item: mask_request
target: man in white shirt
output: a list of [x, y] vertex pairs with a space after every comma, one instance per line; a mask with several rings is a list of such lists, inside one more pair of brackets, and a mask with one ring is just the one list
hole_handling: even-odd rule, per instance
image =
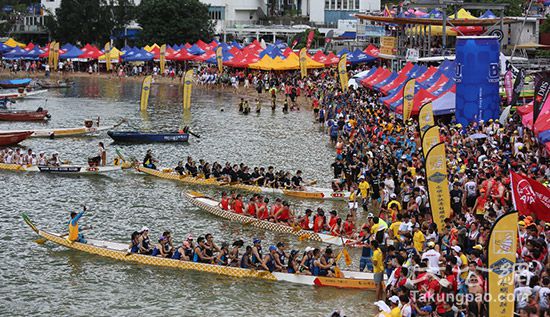
[[542, 286], [539, 290], [537, 294], [538, 304], [539, 302], [540, 308], [541, 310], [545, 310], [549, 308], [550, 308], [550, 300], [549, 302], [550, 290], [549, 286], [550, 284], [550, 277], [544, 277], [542, 280]]
[[422, 255], [422, 260], [427, 259], [428, 261], [428, 271], [434, 274], [439, 274], [439, 263], [441, 255], [439, 252], [434, 249], [436, 244], [432, 241], [431, 241], [427, 243], [428, 250]]
[[516, 309], [519, 309], [524, 308], [527, 306], [529, 298], [532, 294], [532, 289], [528, 286], [526, 286], [526, 280], [525, 278], [521, 278], [519, 283], [520, 285], [519, 287], [515, 288], [514, 292], [514, 296], [516, 303]]
[[403, 220], [400, 226], [399, 227], [398, 232], [402, 242], [405, 238], [405, 234], [409, 234], [412, 235], [413, 228], [413, 224], [410, 222], [410, 218], [408, 213], [403, 216]]

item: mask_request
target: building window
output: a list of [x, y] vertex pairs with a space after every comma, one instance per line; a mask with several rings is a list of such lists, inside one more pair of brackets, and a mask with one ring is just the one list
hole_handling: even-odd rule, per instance
[[351, 1], [355, 1], [355, 9], [358, 10], [360, 9], [360, 4], [359, 2], [361, 1], [357, 0], [353, 0]]
[[347, 10], [348, 6], [348, 0], [343, 0], [343, 4], [342, 8], [343, 10]]
[[331, 1], [332, 0], [325, 0], [325, 9], [330, 9]]
[[215, 6], [210, 6], [209, 9], [209, 15], [211, 20], [224, 20], [225, 18], [225, 7]]

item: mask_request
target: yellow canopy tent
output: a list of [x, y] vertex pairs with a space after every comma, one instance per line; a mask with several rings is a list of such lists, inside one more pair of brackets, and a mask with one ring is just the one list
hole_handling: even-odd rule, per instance
[[[122, 54], [116, 47], [112, 47], [110, 53], [110, 58], [112, 63], [118, 63], [119, 59]], [[105, 62], [105, 55], [101, 55], [98, 59], [99, 62]]]
[[450, 16], [449, 15], [449, 19], [478, 19], [478, 18], [470, 14], [471, 13], [467, 11], [463, 8], [461, 8], [461, 9], [457, 11], [457, 13]]
[[[296, 70], [300, 68], [299, 61], [299, 57], [295, 53], [291, 53], [286, 59], [283, 59], [279, 56], [277, 56], [273, 59], [267, 55], [266, 55], [261, 59], [257, 62], [249, 65], [249, 68], [255, 69], [266, 70], [274, 70], [278, 71], [285, 70]], [[321, 68], [325, 65], [317, 62], [313, 60], [308, 56], [307, 61], [308, 68]]]
[[143, 47], [144, 50], [148, 52], [150, 52], [152, 49], [152, 47], [148, 45], [144, 46], [146, 47]]
[[[284, 61], [283, 66], [285, 70], [296, 70], [300, 68], [299, 57], [296, 53], [291, 53]], [[317, 62], [313, 60], [308, 56], [306, 58], [306, 64], [308, 69], [317, 68], [323, 68], [325, 65], [321, 63]]]
[[278, 56], [277, 55], [275, 59], [273, 59], [269, 56], [267, 54], [258, 61], [258, 62], [250, 64], [249, 68], [255, 69], [266, 70], [276, 70], [277, 66], [278, 63], [279, 65], [282, 61], [282, 59]]
[[27, 45], [16, 41], [12, 38], [9, 38], [8, 40], [4, 42], [5, 45], [11, 47], [20, 46], [18, 47], [25, 48], [26, 46]]

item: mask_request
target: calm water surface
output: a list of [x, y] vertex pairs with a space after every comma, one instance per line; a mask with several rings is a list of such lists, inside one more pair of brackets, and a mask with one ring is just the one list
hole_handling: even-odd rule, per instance
[[[60, 176], [0, 171], [0, 182], [3, 193], [0, 203], [0, 284], [0, 315], [8, 316], [35, 315], [64, 316], [68, 315], [91, 316], [168, 315], [201, 316], [212, 314], [223, 316], [327, 316], [333, 309], [341, 308], [350, 316], [374, 315], [373, 294], [368, 292], [304, 286], [255, 280], [230, 278], [208, 274], [120, 262], [63, 248], [49, 243], [40, 246], [34, 242], [35, 236], [19, 217], [21, 212], [27, 212], [39, 227], [58, 232], [65, 231], [69, 211], [77, 209], [84, 202], [91, 209], [81, 221], [81, 225], [92, 225], [93, 229], [85, 232], [86, 236], [122, 242], [129, 241], [130, 233], [144, 225], [151, 227], [153, 239], [166, 229], [172, 231], [177, 243], [190, 232], [197, 236], [212, 232], [218, 243], [242, 238], [249, 244], [254, 237], [262, 238], [264, 247], [282, 240], [296, 249], [309, 245], [292, 237], [248, 228], [217, 218], [199, 210], [181, 199], [180, 192], [191, 187], [127, 171], [118, 172], [108, 176]], [[192, 109], [184, 114], [181, 109], [179, 88], [168, 85], [153, 85], [149, 113], [141, 116], [138, 111], [140, 83], [129, 81], [107, 81], [94, 78], [82, 78], [69, 90], [51, 90], [40, 99], [31, 99], [18, 102], [15, 108], [33, 110], [40, 106], [48, 109], [53, 117], [48, 123], [0, 123], [0, 130], [81, 126], [84, 119], [100, 117], [103, 124], [115, 123], [122, 117], [130, 122], [118, 129], [171, 130], [187, 124], [201, 139], [191, 137], [189, 144], [115, 145], [105, 133], [95, 137], [70, 138], [57, 140], [35, 139], [23, 141], [21, 148], [48, 152], [59, 151], [62, 159], [84, 164], [88, 157], [96, 154], [97, 142], [102, 141], [108, 146], [109, 161], [113, 158], [114, 148], [120, 148], [126, 155], [141, 158], [149, 147], [162, 162], [158, 165], [170, 167], [189, 155], [211, 161], [244, 163], [250, 166], [272, 166], [290, 170], [302, 169], [307, 178], [318, 180], [321, 186], [329, 186], [331, 177], [330, 164], [334, 152], [314, 121], [311, 112], [304, 110], [285, 115], [279, 110], [272, 114], [266, 101], [261, 114], [240, 115], [236, 107], [240, 96], [233, 91], [219, 92], [195, 89]], [[343, 203], [291, 200], [294, 207], [300, 210], [322, 204], [324, 208], [344, 209]], [[190, 188], [218, 196], [216, 189]], [[355, 250], [353, 266], [358, 266], [359, 253]]]

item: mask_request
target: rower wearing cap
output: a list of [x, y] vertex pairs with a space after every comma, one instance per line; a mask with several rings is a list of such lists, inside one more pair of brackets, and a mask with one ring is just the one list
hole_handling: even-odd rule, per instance
[[253, 244], [251, 252], [251, 263], [257, 267], [260, 266], [262, 259], [262, 253], [261, 240], [256, 238], [253, 240]]
[[67, 240], [72, 243], [74, 242], [87, 243], [87, 242], [84, 238], [84, 236], [80, 233], [79, 232], [79, 227], [78, 222], [86, 210], [85, 206], [82, 211], [78, 213], [73, 211], [70, 215], [69, 226], [68, 231], [69, 231], [68, 235]]
[[143, 226], [139, 232], [141, 235], [141, 242], [140, 249], [139, 253], [142, 254], [150, 255], [152, 253], [153, 249], [151, 245], [150, 239], [148, 235], [149, 233], [149, 228], [145, 226]]
[[310, 269], [312, 265], [314, 259], [313, 255], [313, 251], [316, 250], [312, 247], [308, 246], [307, 248], [306, 246], [299, 268], [300, 273], [304, 274], [311, 275]]
[[283, 267], [280, 265], [276, 263], [276, 261], [277, 247], [273, 245], [269, 247], [269, 253], [265, 255], [261, 263], [261, 267], [265, 270], [271, 272], [278, 271], [282, 271]]
[[4, 157], [4, 163], [7, 164], [14, 164], [13, 157], [13, 150], [9, 148], [5, 156]]
[[56, 150], [55, 152], [53, 152], [52, 156], [48, 161], [48, 165], [53, 166], [60, 166], [61, 164], [61, 162], [59, 158], [59, 154]]

